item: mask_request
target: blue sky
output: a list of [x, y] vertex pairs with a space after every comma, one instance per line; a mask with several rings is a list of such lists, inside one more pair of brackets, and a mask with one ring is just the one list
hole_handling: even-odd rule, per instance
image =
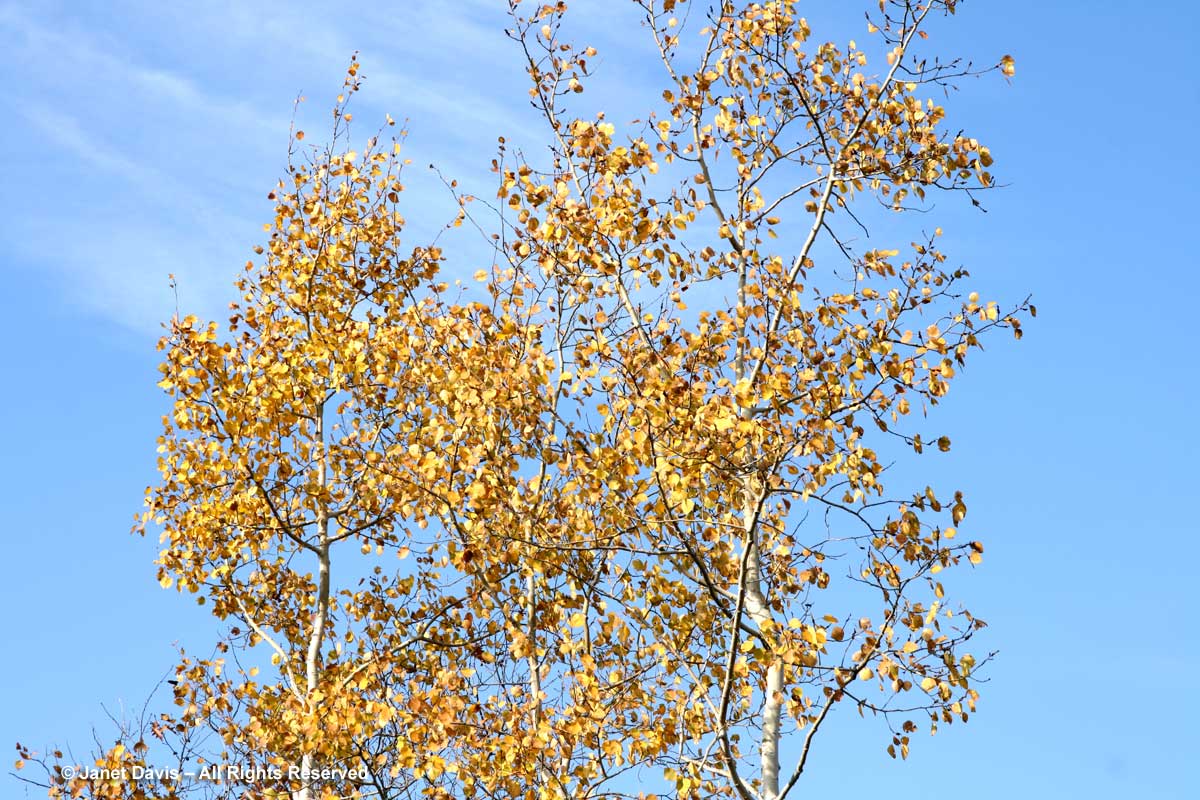
[[[1192, 58], [1200, 12], [1190, 3], [973, 1], [944, 32], [944, 48], [990, 62], [1007, 52], [1016, 56], [1017, 79], [970, 82], [948, 104], [951, 115], [990, 144], [1005, 190], [986, 196], [987, 215], [948, 201], [935, 211], [949, 254], [970, 268], [983, 295], [1016, 300], [1033, 291], [1040, 312], [1021, 343], [995, 340], [958, 381], [940, 417], [956, 446], [952, 458], [925, 462], [932, 475], [962, 487], [988, 556], [962, 590], [989, 624], [986, 645], [1001, 650], [976, 718], [917, 745], [907, 765], [886, 758], [883, 727], [838, 718], [812, 756], [808, 791], [890, 789], [920, 797], [951, 791], [982, 797], [1200, 797], [1194, 616], [1194, 456], [1200, 443], [1189, 400], [1200, 386], [1190, 365], [1200, 342], [1190, 308], [1200, 286], [1194, 233], [1198, 200], [1189, 160], [1200, 115], [1200, 84]], [[155, 386], [159, 325], [175, 308], [166, 273], [176, 273], [183, 311], [218, 316], [270, 210], [265, 195], [282, 169], [294, 97], [306, 94], [299, 122], [318, 132], [352, 51], [359, 50], [366, 82], [356, 117], [411, 119], [409, 218], [417, 235], [432, 233], [452, 212], [428, 162], [486, 195], [496, 134], [517, 142], [539, 141], [538, 123], [526, 105], [519, 56], [503, 35], [500, 3], [417, 1], [340, 9], [333, 3], [47, 2], [0, 4], [4, 188], [0, 198], [3, 341], [8, 342], [7, 390], [0, 394], [6, 456], [0, 466], [8, 534], [0, 591], [12, 629], [0, 665], [0, 742], [89, 744], [91, 724], [104, 731], [103, 705], [137, 704], [174, 662], [173, 641], [205, 643], [214, 629], [206, 612], [157, 586], [152, 565], [157, 543], [127, 535], [144, 487], [154, 479], [154, 441], [166, 401]], [[602, 77], [578, 110], [641, 109], [662, 88], [623, 3], [577, 2], [576, 30], [601, 51]], [[819, 37], [823, 3], [806, 10]]]

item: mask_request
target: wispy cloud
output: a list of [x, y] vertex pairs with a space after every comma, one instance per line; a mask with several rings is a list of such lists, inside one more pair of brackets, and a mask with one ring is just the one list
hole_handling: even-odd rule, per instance
[[[10, 180], [26, 189], [0, 200], [11, 268], [58, 274], [59, 302], [81, 307], [123, 327], [156, 332], [164, 313], [165, 273], [176, 272], [191, 310], [220, 314], [229, 282], [262, 232], [257, 223], [271, 212], [264, 196], [283, 168], [293, 98], [303, 89], [310, 99], [299, 111], [299, 124], [317, 134], [352, 52], [360, 51], [366, 80], [354, 126], [366, 134], [387, 114], [410, 120], [408, 194], [424, 213], [412, 214], [414, 239], [430, 237], [452, 213], [447, 192], [425, 166], [431, 162], [478, 194], [488, 193], [494, 179], [487, 170], [501, 133], [516, 145], [544, 141], [544, 125], [527, 103], [525, 71], [516, 46], [505, 38], [503, 5], [484, 0], [454, 3], [426, 0], [346, 11], [335, 4], [220, 1], [199, 6], [116, 0], [104, 6], [0, 4], [0, 68], [13, 77], [1, 102], [18, 126], [0, 133]], [[645, 85], [645, 71], [609, 76], [621, 92]]]
[[130, 159], [100, 143], [84, 131], [77, 118], [61, 110], [49, 107], [40, 103], [35, 103], [19, 109], [19, 113], [36, 129], [47, 142], [54, 144], [92, 169], [136, 178], [142, 184], [153, 184], [156, 175]]

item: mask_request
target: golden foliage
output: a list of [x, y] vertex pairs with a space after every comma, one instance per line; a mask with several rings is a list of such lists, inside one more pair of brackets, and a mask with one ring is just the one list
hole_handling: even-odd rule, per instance
[[[993, 185], [989, 148], [949, 129], [931, 90], [966, 71], [910, 53], [929, 14], [954, 11], [950, 0], [880, 4], [864, 47], [820, 42], [790, 1], [723, 5], [701, 35], [702, 59], [689, 69], [678, 55], [681, 1], [640, 0], [670, 84], [642, 137], [604, 119], [567, 119], [562, 98], [584, 91], [594, 50], [559, 41], [565, 4], [512, 11], [538, 106], [553, 137], [551, 166], [539, 168], [500, 150], [496, 265], [475, 274], [486, 290], [449, 292], [438, 246], [402, 248], [400, 148], [372, 141], [360, 153], [310, 148], [279, 185], [262, 263], [247, 265], [228, 325], [177, 318], [163, 344], [162, 386], [175, 400], [159, 446], [162, 481], [150, 490], [143, 526], [162, 526], [161, 582], [205, 601], [230, 630], [211, 658], [182, 658], [172, 715], [156, 726], [161, 739], [208, 727], [220, 733], [224, 758], [250, 764], [367, 767], [374, 781], [288, 780], [252, 785], [254, 796], [588, 797], [618, 786], [632, 767], [653, 766], [678, 797], [722, 795], [777, 800], [796, 782], [822, 720], [841, 707], [886, 717], [895, 735], [887, 751], [906, 755], [917, 718], [936, 728], [975, 710], [974, 658], [962, 648], [982, 622], [948, 602], [937, 574], [984, 549], [955, 538], [967, 505], [930, 487], [904, 498], [885, 494], [885, 453], [951, 444], [909, 422], [940, 401], [984, 331], [1020, 328], [1017, 314], [959, 291], [967, 272], [947, 267], [937, 230], [908, 245], [853, 251], [842, 232], [855, 203], [879, 201], [899, 212], [934, 190], [976, 192]], [[56, 793], [97, 797], [176, 796], [178, 782], [119, 787], [58, 779]], [[794, 733], [802, 756], [781, 778], [779, 741]], [[354, 63], [334, 119], [359, 84]], [[465, 195], [459, 220], [477, 220]]]

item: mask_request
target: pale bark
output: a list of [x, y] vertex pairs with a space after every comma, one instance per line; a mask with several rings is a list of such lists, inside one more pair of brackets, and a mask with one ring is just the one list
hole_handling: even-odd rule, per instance
[[540, 724], [542, 707], [540, 671], [537, 652], [536, 599], [536, 576], [531, 572], [527, 579], [526, 594], [526, 600], [528, 608], [528, 645], [530, 649], [527, 659], [530, 674], [529, 681], [534, 730]]
[[[320, 652], [323, 641], [329, 613], [330, 581], [330, 561], [329, 516], [324, 497], [328, 479], [324, 437], [324, 402], [318, 405], [316, 416], [316, 437], [321, 449], [318, 465], [318, 490], [320, 494], [317, 504], [317, 536], [318, 578], [316, 600], [312, 618], [312, 630], [309, 637], [305, 659], [305, 680], [306, 700], [312, 697], [319, 684], [321, 675], [320, 662]], [[312, 800], [312, 784], [308, 778], [302, 778], [302, 786], [297, 795], [297, 800]], [[313, 768], [313, 756], [306, 751], [301, 758], [301, 770], [306, 773]]]
[[[764, 692], [760, 749], [760, 767], [762, 784], [760, 792], [762, 800], [774, 800], [778, 797], [780, 765], [779, 752], [783, 698], [783, 663], [774, 657], [767, 670]], [[764, 594], [761, 559], [756, 537], [752, 535], [748, 537], [749, 552], [745, 577], [745, 604], [747, 615], [752, 619], [759, 630], [765, 632], [774, 622]], [[751, 513], [747, 520], [752, 524], [757, 514]]]

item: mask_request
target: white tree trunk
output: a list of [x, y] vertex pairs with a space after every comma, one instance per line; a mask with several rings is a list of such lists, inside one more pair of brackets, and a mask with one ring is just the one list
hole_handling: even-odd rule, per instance
[[[307, 645], [305, 660], [305, 683], [306, 699], [311, 697], [318, 687], [320, 680], [320, 654], [329, 612], [330, 582], [330, 545], [328, 533], [329, 517], [322, 497], [317, 509], [318, 559], [318, 580], [316, 601], [312, 619], [312, 628]], [[324, 446], [324, 427], [323, 423], [324, 403], [318, 406], [316, 417], [316, 434], [321, 450], [318, 467], [318, 489], [323, 495], [328, 481], [326, 457]], [[309, 778], [302, 776], [302, 784], [296, 800], [312, 800], [312, 784]], [[305, 776], [314, 767], [312, 755], [306, 751], [301, 758], [301, 769]]]
[[[778, 797], [780, 764], [779, 751], [783, 697], [783, 664], [776, 658], [768, 667], [765, 684], [760, 749], [760, 764], [762, 784], [760, 793], [762, 800], [774, 800]], [[752, 549], [747, 560], [745, 596], [747, 614], [761, 631], [770, 627], [773, 621], [763, 590], [761, 563], [758, 542], [752, 537], [748, 546]]]

